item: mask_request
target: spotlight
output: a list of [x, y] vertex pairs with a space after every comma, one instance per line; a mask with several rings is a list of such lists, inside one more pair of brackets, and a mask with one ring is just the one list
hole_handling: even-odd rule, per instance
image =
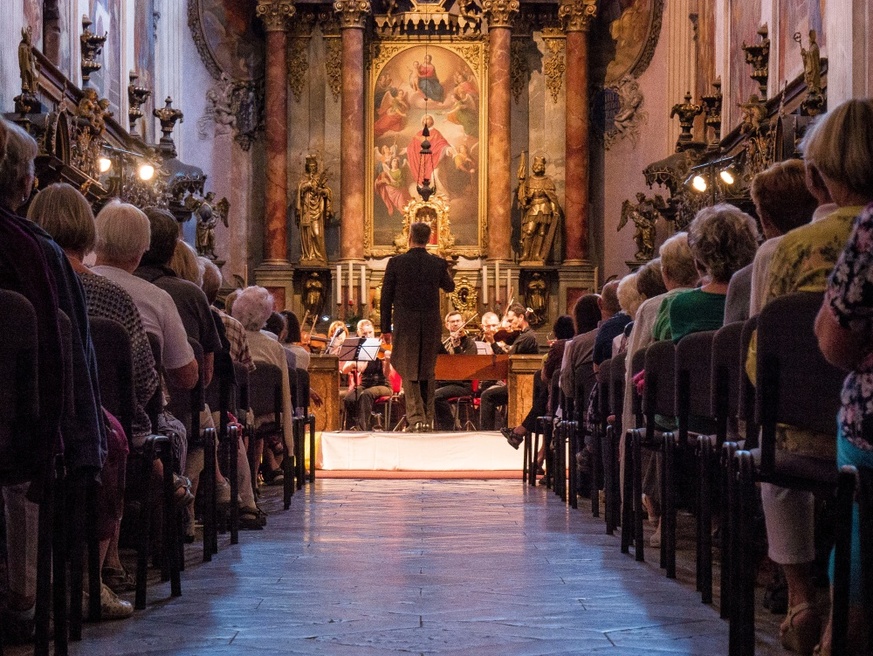
[[692, 182], [692, 186], [696, 191], [701, 192], [705, 192], [708, 188], [708, 183], [706, 179], [703, 175], [698, 174], [693, 177]]
[[150, 164], [144, 163], [139, 166], [138, 171], [138, 175], [140, 179], [144, 181], [148, 181], [152, 179], [154, 175], [155, 171], [154, 167]]
[[733, 165], [731, 165], [726, 168], [720, 171], [719, 175], [721, 179], [725, 184], [729, 185], [733, 185], [736, 180], [736, 171]]
[[98, 160], [98, 165], [100, 173], [106, 173], [111, 169], [112, 165], [112, 161], [107, 157], [100, 157]]

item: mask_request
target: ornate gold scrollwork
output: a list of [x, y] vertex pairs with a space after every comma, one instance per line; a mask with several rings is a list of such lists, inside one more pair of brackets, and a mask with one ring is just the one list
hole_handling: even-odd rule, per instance
[[543, 41], [550, 54], [543, 64], [543, 69], [546, 80], [546, 86], [551, 96], [553, 104], [557, 104], [562, 86], [565, 70], [565, 39], [559, 30], [554, 28], [545, 28], [543, 32]]
[[511, 28], [513, 19], [518, 13], [520, 9], [520, 2], [517, 0], [483, 0], [482, 5], [483, 14], [487, 17], [490, 28]]
[[447, 200], [440, 195], [434, 195], [427, 202], [420, 198], [411, 200], [404, 208], [402, 231], [395, 237], [394, 242], [395, 251], [399, 253], [408, 249], [409, 228], [412, 223], [421, 222], [430, 225], [432, 232], [431, 242], [428, 246], [428, 250], [435, 252], [442, 257], [454, 257], [455, 236], [451, 233], [449, 217], [449, 206]]
[[466, 276], [461, 276], [456, 282], [455, 290], [448, 295], [449, 300], [453, 309], [461, 313], [465, 321], [469, 320], [468, 329], [475, 328], [478, 323], [478, 319], [471, 319], [476, 316], [478, 311], [478, 299], [479, 293], [476, 287], [469, 280]]
[[288, 29], [287, 20], [294, 15], [296, 10], [293, 4], [290, 0], [259, 0], [256, 10], [257, 16], [261, 18], [267, 31], [284, 31]]
[[596, 0], [564, 0], [559, 4], [558, 15], [559, 19], [563, 22], [565, 31], [570, 32], [589, 31], [592, 22], [596, 16], [597, 11]]
[[528, 81], [530, 73], [530, 68], [525, 54], [526, 42], [517, 38], [511, 39], [510, 56], [510, 89], [517, 105], [520, 101], [521, 95]]
[[339, 15], [340, 19], [341, 28], [357, 28], [362, 29], [365, 27], [367, 18], [371, 13], [371, 3], [367, 0], [337, 0], [333, 5], [334, 11]]

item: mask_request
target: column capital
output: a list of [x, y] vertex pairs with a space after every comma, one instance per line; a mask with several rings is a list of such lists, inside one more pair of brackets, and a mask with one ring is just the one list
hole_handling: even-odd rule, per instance
[[341, 29], [352, 28], [364, 29], [365, 28], [367, 16], [371, 14], [372, 9], [369, 0], [336, 0], [333, 4], [334, 11], [339, 15], [340, 21]]
[[565, 32], [588, 32], [597, 11], [596, 0], [561, 0], [558, 11], [559, 18], [563, 23]]
[[482, 5], [483, 12], [486, 16], [489, 24], [489, 28], [511, 28], [512, 24], [512, 20], [519, 11], [520, 7], [520, 0], [483, 0]]
[[291, 0], [259, 0], [256, 9], [256, 15], [262, 19], [267, 31], [286, 31], [288, 27], [287, 20], [295, 14], [296, 10]]

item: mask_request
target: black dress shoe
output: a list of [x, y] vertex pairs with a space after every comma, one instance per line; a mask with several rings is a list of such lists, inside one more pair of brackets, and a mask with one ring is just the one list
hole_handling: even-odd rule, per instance
[[515, 433], [513, 429], [508, 427], [504, 427], [499, 430], [513, 448], [517, 450], [521, 444], [524, 440], [524, 437], [519, 435]]

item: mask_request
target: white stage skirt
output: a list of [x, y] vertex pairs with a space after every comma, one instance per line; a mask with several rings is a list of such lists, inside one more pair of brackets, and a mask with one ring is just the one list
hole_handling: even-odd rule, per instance
[[428, 471], [509, 471], [522, 469], [523, 449], [514, 450], [500, 432], [440, 432], [420, 434], [396, 432], [344, 432], [322, 432], [317, 462], [318, 468], [326, 470]]

